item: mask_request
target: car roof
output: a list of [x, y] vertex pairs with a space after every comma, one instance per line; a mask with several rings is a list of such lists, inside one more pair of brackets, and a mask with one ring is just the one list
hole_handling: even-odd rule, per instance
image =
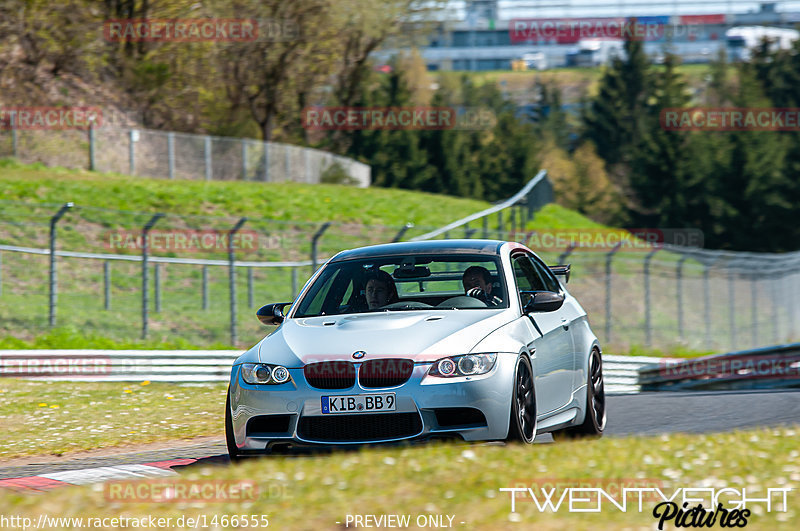
[[502, 247], [506, 242], [495, 240], [458, 239], [454, 240], [437, 240], [414, 242], [403, 242], [383, 244], [343, 251], [332, 258], [330, 262], [336, 262], [366, 258], [429, 254], [477, 254], [498, 256]]

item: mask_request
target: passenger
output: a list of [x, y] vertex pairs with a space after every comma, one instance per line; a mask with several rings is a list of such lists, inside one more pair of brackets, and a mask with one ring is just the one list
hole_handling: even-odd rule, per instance
[[481, 266], [471, 266], [464, 272], [462, 280], [465, 290], [465, 294], [482, 301], [492, 308], [498, 306], [503, 302], [500, 298], [492, 294], [493, 286], [490, 272], [485, 268]]
[[365, 293], [368, 307], [370, 310], [378, 308], [398, 301], [399, 298], [396, 287], [392, 278], [388, 273], [380, 270], [368, 271], [366, 277]]

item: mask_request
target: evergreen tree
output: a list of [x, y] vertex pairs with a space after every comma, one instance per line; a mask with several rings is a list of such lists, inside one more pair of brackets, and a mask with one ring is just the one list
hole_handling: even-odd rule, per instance
[[627, 40], [624, 46], [625, 58], [614, 58], [602, 77], [598, 93], [591, 103], [583, 118], [585, 125], [584, 138], [593, 142], [600, 156], [610, 165], [631, 161], [633, 148], [640, 138], [643, 130], [642, 115], [649, 88], [649, 61], [644, 51], [643, 44], [637, 40]]

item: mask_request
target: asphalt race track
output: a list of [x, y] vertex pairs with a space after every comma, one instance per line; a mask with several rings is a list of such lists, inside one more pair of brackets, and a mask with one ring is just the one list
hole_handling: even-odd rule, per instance
[[[608, 423], [606, 431], [607, 436], [638, 435], [656, 435], [666, 433], [702, 433], [784, 425], [800, 425], [800, 390], [784, 391], [666, 392], [608, 396]], [[160, 450], [95, 457], [85, 457], [38, 463], [32, 457], [30, 463], [13, 466], [0, 466], [0, 488], [4, 479], [38, 477], [72, 471], [101, 470], [105, 467], [128, 467], [142, 464], [167, 463], [158, 465], [176, 470], [201, 464], [224, 464], [228, 462], [224, 442], [196, 445], [183, 445]], [[553, 441], [550, 434], [537, 437], [539, 444]], [[83, 482], [87, 483], [92, 481], [88, 476]]]
[[656, 435], [664, 433], [707, 433], [783, 425], [800, 425], [800, 390], [783, 391], [771, 390], [754, 390], [749, 391], [679, 392], [656, 392], [634, 395], [612, 396], [608, 398], [608, 420], [606, 435]]

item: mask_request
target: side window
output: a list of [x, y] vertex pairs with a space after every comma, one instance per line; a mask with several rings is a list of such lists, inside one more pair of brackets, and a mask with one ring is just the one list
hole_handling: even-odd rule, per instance
[[547, 266], [540, 261], [534, 258], [530, 258], [533, 266], [542, 280], [545, 290], [557, 293], [561, 291], [561, 285]]
[[513, 258], [513, 265], [516, 282], [521, 304], [524, 306], [528, 301], [529, 296], [519, 293], [522, 291], [542, 291], [546, 290], [544, 285], [540, 277], [535, 270], [529, 258], [524, 255], [518, 255]]

